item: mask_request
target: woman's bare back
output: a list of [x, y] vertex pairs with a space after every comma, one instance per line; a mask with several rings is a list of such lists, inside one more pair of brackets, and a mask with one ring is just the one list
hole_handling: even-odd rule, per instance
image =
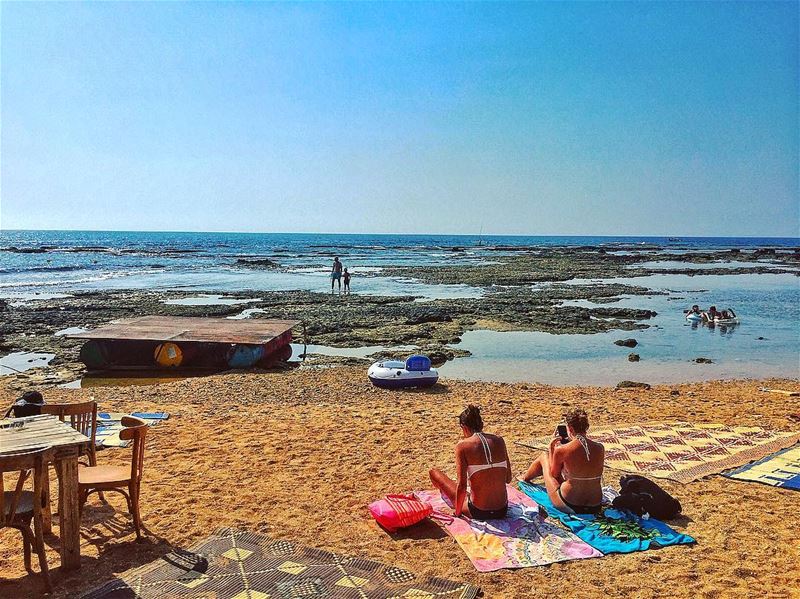
[[[510, 479], [510, 462], [504, 440], [496, 435], [481, 433], [487, 444], [489, 457], [495, 466], [491, 468], [482, 468], [472, 474], [469, 478], [469, 483], [471, 488], [470, 499], [474, 505], [482, 509], [489, 510], [501, 508], [507, 504], [507, 497], [506, 484]], [[487, 455], [479, 436], [476, 434], [458, 443], [456, 453], [462, 455], [468, 470], [471, 465], [479, 467], [488, 465]]]

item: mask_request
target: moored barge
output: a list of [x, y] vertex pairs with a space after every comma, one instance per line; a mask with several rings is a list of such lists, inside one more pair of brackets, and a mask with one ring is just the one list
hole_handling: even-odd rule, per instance
[[90, 331], [68, 335], [69, 338], [87, 340], [80, 351], [80, 358], [89, 370], [122, 370], [195, 369], [214, 370], [259, 367], [266, 367], [291, 358], [292, 328], [299, 325], [300, 321], [263, 319], [235, 320], [224, 318], [146, 316], [137, 318], [118, 320]]

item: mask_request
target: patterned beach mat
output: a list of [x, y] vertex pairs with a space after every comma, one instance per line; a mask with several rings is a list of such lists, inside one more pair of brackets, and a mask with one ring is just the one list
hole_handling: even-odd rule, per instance
[[273, 539], [264, 535], [223, 528], [186, 551], [177, 550], [141, 568], [133, 570], [85, 595], [82, 599], [156, 599], [183, 598], [246, 599], [343, 598], [382, 599], [421, 598], [472, 599], [478, 596], [479, 588], [468, 584], [430, 577], [422, 577], [403, 569], [368, 560], [344, 556], [282, 540]]
[[800, 445], [797, 445], [737, 469], [723, 473], [726, 477], [739, 480], [757, 482], [777, 487], [800, 490]]
[[[592, 432], [592, 439], [604, 444], [606, 451], [606, 467], [686, 483], [756, 460], [800, 442], [800, 433], [783, 431], [766, 430], [759, 427], [734, 427], [718, 424], [665, 423], [661, 422], [625, 427], [600, 429]], [[546, 449], [552, 437], [543, 437], [532, 440], [516, 442], [523, 446], [536, 449]]]
[[[508, 510], [505, 518], [482, 521], [462, 517], [437, 521], [457, 542], [476, 569], [481, 572], [542, 566], [570, 560], [602, 557], [601, 553], [570, 532], [544, 519], [536, 503], [514, 487], [508, 486]], [[431, 504], [436, 512], [452, 515], [452, 508], [437, 490], [415, 491], [417, 497]]]

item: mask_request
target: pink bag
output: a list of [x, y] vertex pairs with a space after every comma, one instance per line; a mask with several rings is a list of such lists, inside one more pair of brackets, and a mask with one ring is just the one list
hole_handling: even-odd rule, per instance
[[400, 529], [411, 526], [428, 517], [441, 518], [450, 518], [446, 516], [435, 513], [431, 505], [417, 499], [411, 494], [407, 495], [399, 494], [389, 494], [384, 498], [369, 504], [369, 511], [378, 523], [390, 532], [395, 532]]

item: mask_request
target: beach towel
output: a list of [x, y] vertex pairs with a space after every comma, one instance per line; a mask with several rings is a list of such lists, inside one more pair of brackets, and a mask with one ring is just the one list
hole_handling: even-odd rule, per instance
[[118, 412], [98, 412], [97, 416], [98, 420], [109, 421], [120, 421], [125, 416], [133, 416], [145, 420], [152, 420], [157, 421], [169, 419], [170, 414], [165, 412], [133, 412], [129, 414]]
[[160, 599], [165, 598], [282, 599], [398, 599], [409, 598], [474, 599], [481, 589], [470, 584], [416, 574], [404, 569], [369, 560], [338, 554], [259, 534], [219, 528], [214, 534], [185, 550], [177, 549], [160, 559], [126, 573], [85, 595], [82, 599]]
[[169, 413], [161, 412], [132, 412], [131, 415], [138, 418], [146, 420], [165, 420], [169, 418]]
[[[606, 452], [605, 461], [607, 467], [630, 472], [634, 472], [650, 477], [661, 478], [687, 483], [756, 460], [797, 443], [800, 439], [800, 433], [765, 429], [758, 427], [732, 427], [720, 424], [694, 424], [682, 422], [669, 423], [657, 422], [634, 426], [597, 429], [592, 434], [593, 439], [604, 444]], [[552, 437], [543, 437], [517, 443], [530, 448], [546, 449]]]
[[[583, 514], [568, 514], [557, 509], [552, 503], [544, 487], [523, 482], [519, 482], [519, 489], [545, 509], [548, 515], [557, 519], [578, 537], [605, 555], [616, 553], [628, 553], [647, 550], [654, 546], [667, 546], [694, 543], [693, 537], [677, 532], [661, 521], [651, 518], [646, 520], [626, 510], [618, 510], [610, 506], [604, 507], [599, 515]], [[609, 488], [603, 490], [606, 497], [615, 492]]]
[[[129, 414], [112, 412], [99, 412], [97, 415], [97, 428], [95, 436], [97, 446], [106, 448], [115, 447], [128, 447], [132, 441], [120, 439], [119, 433], [123, 428], [120, 420]], [[142, 419], [149, 426], [153, 426], [164, 420], [169, 419], [169, 414], [162, 412], [145, 413], [141, 412], [135, 412], [129, 415]]]
[[[540, 514], [538, 506], [529, 498], [514, 487], [508, 486], [509, 501], [506, 519], [480, 521], [464, 517], [435, 521], [453, 537], [466, 554], [476, 569], [481, 572], [489, 572], [507, 568], [524, 568], [577, 559], [600, 557], [601, 553], [579, 539], [574, 534], [546, 521]], [[435, 511], [452, 514], [452, 509], [437, 490], [415, 491], [416, 496], [432, 505]]]
[[724, 473], [726, 477], [739, 480], [757, 482], [777, 487], [800, 490], [800, 445], [785, 449], [758, 461]]

